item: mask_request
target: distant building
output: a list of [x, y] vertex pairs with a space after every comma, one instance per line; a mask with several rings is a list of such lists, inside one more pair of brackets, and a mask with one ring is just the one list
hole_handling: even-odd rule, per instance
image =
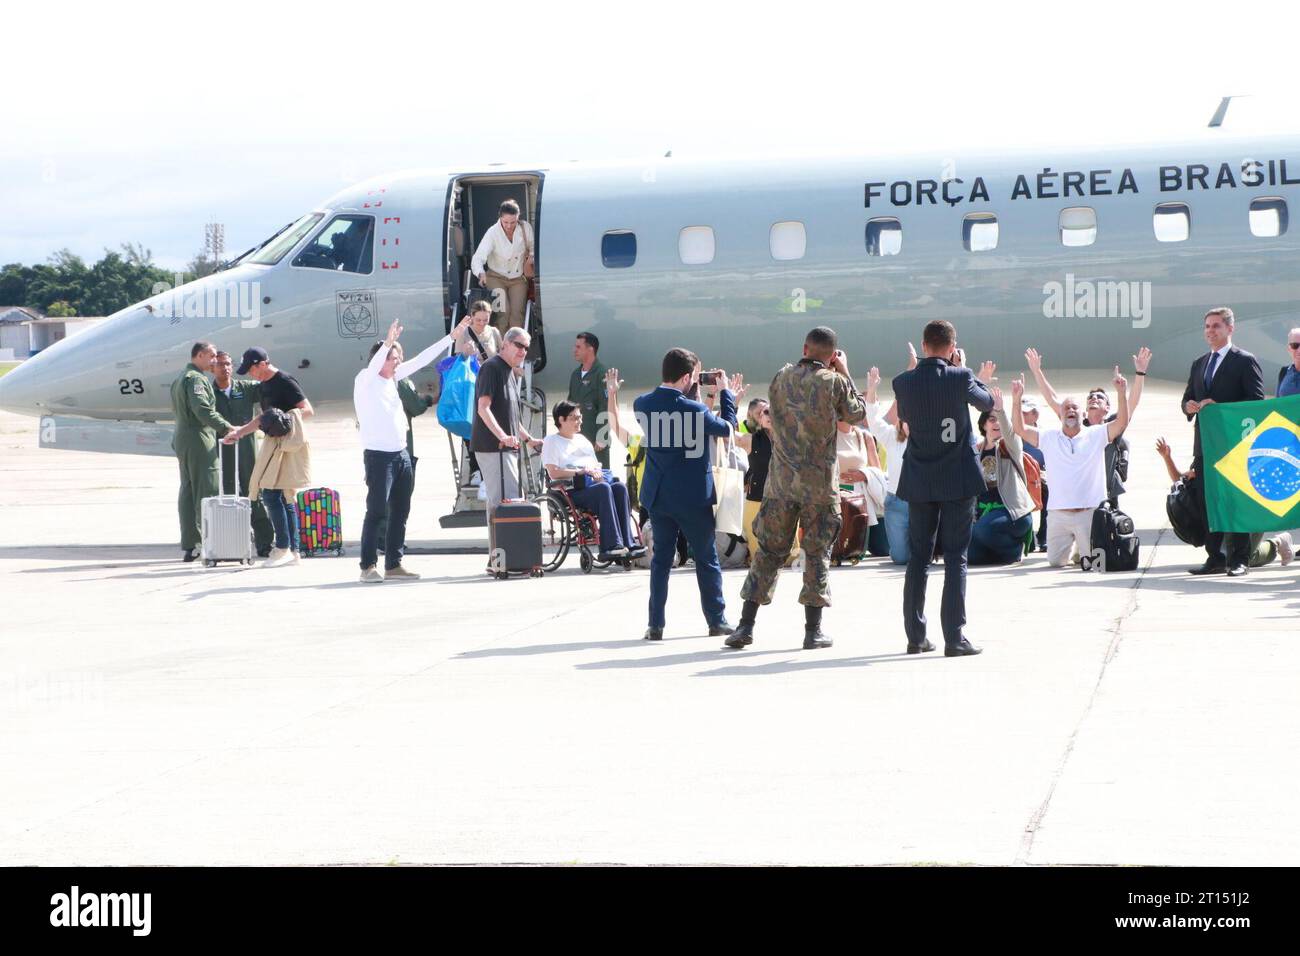
[[46, 317], [36, 310], [19, 306], [0, 306], [0, 361], [24, 360], [64, 338], [86, 330], [103, 321], [103, 317]]

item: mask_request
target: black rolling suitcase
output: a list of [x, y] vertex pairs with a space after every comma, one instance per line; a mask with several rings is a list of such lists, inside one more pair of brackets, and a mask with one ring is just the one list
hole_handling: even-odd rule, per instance
[[1137, 569], [1139, 561], [1139, 540], [1131, 517], [1121, 511], [1107, 500], [1094, 511], [1090, 536], [1091, 546], [1090, 554], [1084, 557], [1081, 563], [1084, 570], [1117, 571], [1131, 571]]
[[[490, 520], [489, 565], [498, 579], [505, 579], [512, 573], [525, 573], [535, 577], [541, 577], [543, 560], [542, 551], [541, 508], [537, 503], [519, 499], [506, 500], [504, 484], [504, 451], [501, 455], [501, 483], [502, 501], [494, 511]], [[523, 458], [520, 450], [520, 466], [522, 471]]]

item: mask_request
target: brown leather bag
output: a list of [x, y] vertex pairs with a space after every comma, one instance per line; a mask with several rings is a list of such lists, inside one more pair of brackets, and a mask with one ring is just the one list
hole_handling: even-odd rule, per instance
[[855, 561], [865, 554], [869, 529], [867, 503], [863, 495], [840, 492], [841, 528], [831, 554], [831, 561], [837, 564], [845, 560]]

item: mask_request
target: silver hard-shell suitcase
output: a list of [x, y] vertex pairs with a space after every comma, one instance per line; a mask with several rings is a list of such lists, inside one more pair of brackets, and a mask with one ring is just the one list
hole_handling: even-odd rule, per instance
[[[234, 494], [226, 495], [222, 487], [218, 496], [204, 498], [201, 503], [201, 557], [205, 567], [211, 567], [222, 561], [231, 561], [252, 565], [254, 550], [251, 522], [251, 503], [249, 499], [238, 494], [239, 472], [237, 441], [234, 445]], [[221, 464], [220, 457], [225, 446], [219, 446], [219, 469]]]

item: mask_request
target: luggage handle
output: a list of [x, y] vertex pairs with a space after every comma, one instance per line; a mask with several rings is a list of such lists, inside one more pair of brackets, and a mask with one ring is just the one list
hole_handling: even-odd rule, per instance
[[[224, 483], [224, 444], [218, 439], [219, 461], [219, 495], [225, 498]], [[232, 444], [234, 451], [234, 460], [233, 475], [234, 489], [232, 496], [239, 497], [239, 474], [238, 451], [239, 440]]]
[[[504, 455], [505, 449], [503, 447], [499, 449], [499, 464], [501, 491], [501, 500], [506, 501], [504, 479], [505, 466], [504, 463]], [[522, 442], [518, 452], [520, 459], [520, 470], [522, 471], [523, 463], [522, 456]], [[519, 485], [519, 493], [522, 499], [522, 474], [517, 481]]]

